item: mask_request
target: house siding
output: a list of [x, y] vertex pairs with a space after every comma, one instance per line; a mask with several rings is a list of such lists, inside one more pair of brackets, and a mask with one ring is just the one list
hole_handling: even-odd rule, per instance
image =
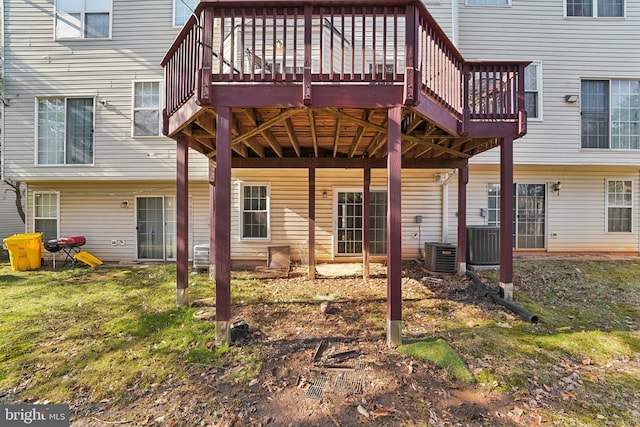
[[2, 244], [2, 240], [14, 234], [24, 233], [25, 227], [17, 211], [15, 203], [15, 194], [12, 188], [4, 182], [0, 181], [0, 247]]

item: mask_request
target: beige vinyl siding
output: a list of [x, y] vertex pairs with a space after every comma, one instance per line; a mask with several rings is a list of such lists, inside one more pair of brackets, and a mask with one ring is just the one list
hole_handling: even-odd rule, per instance
[[[514, 183], [547, 184], [546, 205], [546, 251], [553, 252], [583, 251], [588, 252], [637, 252], [639, 248], [639, 218], [640, 188], [638, 183], [640, 173], [637, 168], [605, 167], [576, 167], [522, 166], [514, 170]], [[606, 221], [606, 179], [616, 179], [631, 180], [633, 184], [633, 233], [608, 233]], [[487, 184], [492, 183], [499, 183], [499, 167], [477, 166], [470, 168], [470, 178], [468, 188], [467, 225], [486, 225], [486, 218], [480, 217], [480, 208], [487, 208]], [[563, 184], [559, 193], [555, 193], [551, 190], [553, 183], [559, 181]]]
[[[140, 2], [113, 0], [113, 37], [109, 40], [73, 40], [55, 41], [53, 37], [53, 14], [54, 2], [49, 0], [10, 0], [5, 2], [5, 73], [3, 77], [5, 96], [9, 104], [5, 109], [5, 173], [8, 178], [20, 177], [24, 180], [57, 180], [78, 179], [78, 174], [87, 180], [100, 180], [105, 178], [123, 180], [167, 179], [175, 176], [175, 141], [162, 137], [133, 138], [131, 127], [132, 105], [132, 80], [163, 80], [164, 76], [159, 63], [179, 30], [172, 27], [172, 0], [151, 0]], [[35, 167], [36, 113], [36, 97], [95, 97], [94, 166], [47, 166]], [[193, 178], [207, 179], [207, 161], [202, 155], [192, 152], [190, 158], [190, 173]], [[103, 107], [99, 101], [107, 102]]]
[[12, 188], [4, 182], [0, 181], [0, 246], [2, 246], [2, 240], [14, 234], [24, 233], [25, 226], [18, 214], [15, 204], [15, 194]]
[[[28, 216], [27, 227], [29, 231], [33, 231], [33, 192], [59, 191], [59, 224], [60, 236], [80, 235], [85, 236], [87, 242], [83, 249], [106, 261], [131, 261], [137, 259], [136, 222], [136, 197], [170, 196], [176, 197], [175, 182], [166, 181], [148, 182], [111, 182], [104, 183], [84, 182], [40, 182], [30, 184], [28, 190]], [[193, 244], [209, 243], [209, 184], [205, 182], [191, 182], [189, 190], [193, 203]], [[111, 245], [112, 240], [122, 240], [126, 245]], [[128, 207], [121, 208], [122, 201], [128, 201]], [[47, 257], [51, 256], [44, 250], [43, 254]]]
[[[637, 47], [640, 37], [640, 1], [626, 1], [626, 18], [563, 18], [563, 0], [522, 0], [512, 3], [512, 7], [466, 7], [460, 0], [459, 16], [460, 50], [466, 59], [514, 59], [539, 61], [542, 67], [543, 79], [543, 121], [529, 120], [528, 134], [514, 145], [515, 164], [626, 165], [640, 161], [640, 150], [619, 150], [581, 149], [580, 100], [573, 104], [565, 102], [564, 97], [569, 94], [580, 95], [580, 82], [582, 78], [601, 79], [640, 79], [640, 51]], [[472, 163], [499, 163], [499, 148], [472, 159]]]

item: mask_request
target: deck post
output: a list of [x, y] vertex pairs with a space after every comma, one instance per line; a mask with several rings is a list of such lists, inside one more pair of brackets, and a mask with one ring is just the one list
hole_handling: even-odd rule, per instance
[[363, 225], [362, 229], [363, 235], [363, 244], [362, 248], [363, 258], [363, 278], [365, 281], [369, 279], [370, 275], [370, 270], [369, 266], [370, 260], [370, 193], [371, 173], [371, 169], [369, 166], [365, 166], [364, 170], [363, 189]]
[[401, 285], [402, 273], [401, 234], [402, 230], [401, 223], [401, 111], [401, 107], [397, 106], [388, 109], [387, 173], [387, 296], [388, 300], [387, 307], [387, 344], [391, 347], [402, 345], [402, 292]]
[[315, 173], [315, 167], [309, 167], [308, 187], [309, 185], [308, 192], [308, 278], [311, 282], [315, 280], [315, 202], [315, 190], [316, 186]]
[[513, 213], [514, 204], [513, 203], [514, 192], [513, 183], [513, 137], [512, 136], [502, 138], [500, 157], [500, 286], [504, 294], [504, 299], [511, 302], [513, 298], [513, 224], [514, 220]]
[[[467, 261], [466, 257], [467, 247], [466, 220], [467, 196], [466, 192], [468, 181], [468, 166], [466, 165], [463, 167], [459, 168], [458, 179], [458, 251], [457, 249], [458, 262], [457, 271], [459, 275], [465, 275]], [[448, 214], [446, 211], [444, 215]]]
[[176, 208], [177, 214], [176, 235], [177, 239], [176, 246], [176, 269], [177, 273], [176, 294], [176, 303], [178, 307], [188, 306], [189, 302], [188, 293], [188, 225], [189, 223], [188, 216], [188, 139], [185, 135], [177, 137], [177, 154], [176, 199]]
[[209, 242], [210, 246], [209, 251], [209, 277], [211, 280], [215, 280], [215, 225], [216, 199], [215, 201], [216, 193], [215, 181], [216, 169], [215, 162], [209, 160], [209, 165], [208, 178], [210, 186], [209, 188], [210, 204], [210, 209], [209, 216], [210, 220], [209, 229]]
[[217, 110], [216, 129], [217, 129], [216, 152], [215, 230], [215, 258], [216, 270], [215, 274], [216, 290], [216, 343], [222, 346], [231, 344], [230, 327], [230, 304], [231, 300], [230, 287], [230, 271], [231, 267], [230, 250], [230, 232], [231, 178], [231, 144], [232, 138], [231, 109], [226, 106], [219, 106]]

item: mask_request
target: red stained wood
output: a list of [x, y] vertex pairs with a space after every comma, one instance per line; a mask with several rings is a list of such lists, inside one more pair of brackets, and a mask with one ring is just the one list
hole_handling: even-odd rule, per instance
[[209, 241], [210, 245], [209, 254], [210, 260], [209, 265], [215, 265], [216, 243], [215, 229], [216, 219], [216, 167], [211, 161], [209, 164], [209, 182], [210, 186], [209, 190], [210, 200], [210, 209], [209, 216], [210, 220], [209, 229]]
[[[457, 254], [459, 263], [466, 263], [467, 239], [466, 231], [467, 217], [466, 213], [467, 209], [467, 191], [466, 191], [469, 178], [469, 173], [468, 166], [458, 168], [458, 243]], [[443, 216], [449, 213], [443, 212]]]
[[370, 195], [371, 173], [371, 169], [369, 165], [364, 167], [363, 186], [363, 276], [364, 280], [368, 280], [370, 273], [369, 265], [370, 259]]
[[402, 293], [401, 286], [402, 270], [401, 237], [402, 232], [401, 213], [401, 106], [388, 109], [388, 132], [387, 155], [387, 272], [387, 291], [388, 299], [387, 320], [401, 320]]
[[229, 107], [218, 107], [216, 124], [217, 132], [216, 176], [215, 245], [216, 285], [216, 321], [230, 321], [230, 303], [231, 299], [230, 288], [230, 278], [231, 262], [230, 257], [231, 201], [231, 111]]
[[177, 236], [176, 249], [177, 289], [188, 289], [188, 223], [188, 140], [186, 136], [182, 136], [177, 138], [177, 163], [176, 192], [177, 227], [176, 232]]
[[513, 198], [514, 194], [513, 177], [513, 137], [506, 137], [502, 139], [500, 155], [501, 166], [500, 169], [500, 283], [513, 283], [513, 210], [514, 206]]
[[309, 280], [315, 280], [315, 193], [316, 185], [315, 170], [314, 166], [309, 168], [308, 187], [308, 251], [308, 261], [309, 267], [308, 276]]

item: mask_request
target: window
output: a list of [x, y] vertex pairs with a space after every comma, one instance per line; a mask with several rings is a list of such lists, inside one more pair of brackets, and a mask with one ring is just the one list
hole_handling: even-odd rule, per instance
[[468, 5], [508, 5], [510, 4], [510, 0], [467, 0], [466, 3]]
[[39, 98], [38, 102], [37, 165], [58, 165], [93, 164], [94, 102], [93, 98]]
[[528, 118], [542, 118], [541, 109], [541, 81], [540, 64], [533, 63], [525, 68], [525, 108]]
[[581, 148], [616, 149], [640, 149], [640, 82], [628, 80], [582, 80], [581, 85]]
[[133, 136], [156, 136], [160, 135], [160, 82], [154, 81], [146, 81], [144, 82], [134, 82], [133, 95]]
[[265, 240], [269, 238], [269, 188], [265, 185], [254, 185], [242, 184], [241, 189], [241, 239], [258, 239]]
[[566, 0], [566, 16], [571, 17], [624, 17], [625, 4], [623, 0]]
[[57, 0], [55, 3], [55, 33], [56, 39], [92, 39], [109, 38], [111, 26], [111, 10], [112, 4], [111, 0]]
[[195, 8], [199, 0], [174, 0], [174, 26], [183, 26], [186, 22]]
[[34, 195], [34, 232], [43, 232], [43, 242], [58, 238], [58, 194], [54, 192], [36, 192]]
[[632, 180], [609, 180], [607, 183], [607, 232], [632, 232]]
[[490, 183], [488, 186], [488, 202], [487, 221], [487, 225], [494, 226], [500, 226], [500, 184]]

